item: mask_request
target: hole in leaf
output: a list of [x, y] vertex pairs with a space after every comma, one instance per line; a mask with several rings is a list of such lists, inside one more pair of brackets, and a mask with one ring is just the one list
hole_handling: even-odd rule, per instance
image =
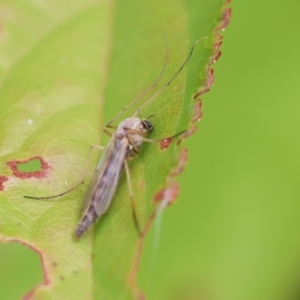
[[31, 288], [44, 281], [43, 274], [40, 261], [40, 256], [29, 248], [19, 243], [12, 243], [0, 244], [0, 283], [1, 299], [21, 299]]
[[42, 171], [42, 164], [40, 160], [41, 159], [35, 158], [27, 162], [17, 164], [17, 167], [18, 171], [23, 172], [33, 172]]

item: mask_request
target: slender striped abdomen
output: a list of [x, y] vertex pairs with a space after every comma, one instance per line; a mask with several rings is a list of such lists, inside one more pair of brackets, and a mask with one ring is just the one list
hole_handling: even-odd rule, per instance
[[113, 150], [109, 156], [105, 165], [104, 171], [98, 170], [95, 171], [95, 175], [97, 180], [92, 180], [92, 185], [88, 189], [87, 193], [88, 197], [88, 205], [78, 226], [76, 231], [76, 235], [79, 239], [89, 227], [101, 216], [105, 213], [110, 205], [116, 190], [120, 175], [122, 171], [124, 166], [124, 162], [127, 151], [128, 145], [127, 138], [126, 141], [123, 137], [123, 139], [115, 141]]

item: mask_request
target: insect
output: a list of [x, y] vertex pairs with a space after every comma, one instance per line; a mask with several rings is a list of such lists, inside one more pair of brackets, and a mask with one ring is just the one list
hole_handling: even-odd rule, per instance
[[128, 184], [132, 213], [135, 226], [139, 235], [142, 234], [138, 221], [134, 206], [134, 199], [128, 162], [138, 154], [143, 142], [159, 142], [163, 140], [176, 137], [184, 133], [185, 131], [180, 132], [170, 137], [159, 139], [150, 139], [146, 137], [155, 129], [149, 119], [151, 116], [145, 119], [141, 119], [137, 117], [141, 111], [171, 84], [187, 63], [192, 55], [196, 42], [192, 47], [188, 56], [179, 69], [167, 83], [134, 112], [132, 116], [122, 121], [117, 127], [111, 124], [132, 105], [153, 88], [159, 81], [164, 72], [167, 61], [167, 53], [166, 56], [164, 66], [159, 76], [153, 84], [143, 93], [129, 104], [106, 125], [106, 128], [113, 128], [116, 129], [115, 133], [111, 133], [106, 129], [102, 131], [111, 137], [107, 147], [92, 145], [90, 148], [87, 160], [87, 164], [82, 181], [70, 189], [60, 194], [46, 197], [23, 196], [26, 198], [37, 199], [48, 199], [62, 196], [72, 191], [85, 182], [91, 151], [94, 147], [104, 151], [99, 163], [95, 170], [84, 198], [83, 214], [76, 231], [76, 235], [79, 239], [92, 224], [104, 214], [105, 214], [109, 207], [116, 191], [121, 174], [125, 170]]

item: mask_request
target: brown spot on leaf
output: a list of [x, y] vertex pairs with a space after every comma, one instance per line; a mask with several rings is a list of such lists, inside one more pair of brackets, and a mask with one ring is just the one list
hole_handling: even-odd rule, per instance
[[206, 93], [210, 91], [210, 89], [208, 88], [204, 88], [202, 89], [192, 98], [196, 99], [201, 95]]
[[4, 191], [5, 185], [4, 187], [4, 182], [8, 181], [9, 178], [7, 176], [1, 175], [0, 176], [0, 191]]
[[[231, 12], [231, 8], [227, 7], [231, 0], [227, 0], [225, 6], [224, 4], [224, 9], [223, 14], [218, 27], [216, 28], [215, 33], [215, 37], [214, 52], [208, 64], [209, 65], [213, 64], [214, 63], [219, 59], [221, 55], [221, 51], [218, 49], [222, 44], [222, 35], [221, 35], [219, 30], [224, 31], [227, 26], [228, 26], [230, 22]], [[214, 82], [214, 79], [213, 70], [214, 69], [208, 68], [205, 82], [204, 83], [199, 89], [197, 93], [192, 97], [197, 100], [199, 96], [210, 91], [210, 88]], [[191, 131], [195, 130], [193, 128]], [[192, 125], [191, 123], [191, 127], [193, 127]]]
[[145, 180], [140, 180], [138, 181], [138, 185], [140, 188], [144, 188], [145, 186]]
[[172, 204], [177, 199], [179, 192], [179, 184], [178, 186], [177, 182], [172, 182], [172, 183], [158, 192], [156, 194], [154, 198], [153, 202], [156, 203], [163, 201], [165, 202], [167, 206]]
[[219, 35], [215, 44], [214, 45], [215, 50], [216, 49], [220, 48], [220, 47], [222, 44], [222, 38], [223, 40], [222, 35]]
[[182, 173], [186, 164], [188, 160], [188, 152], [187, 148], [185, 148], [181, 150], [179, 161], [176, 168], [171, 172], [170, 176], [173, 177], [177, 176], [181, 173]]
[[18, 177], [22, 179], [33, 178], [41, 178], [46, 177], [47, 173], [47, 171], [50, 167], [46, 161], [40, 156], [36, 156], [25, 160], [15, 160], [8, 162], [7, 163], [7, 164], [13, 172], [14, 176]]
[[202, 107], [202, 102], [200, 99], [195, 106], [194, 111], [194, 115], [192, 119], [193, 122], [199, 122], [202, 118], [203, 114]]
[[171, 143], [173, 139], [171, 138], [167, 138], [163, 139], [160, 143], [160, 148], [161, 150], [166, 149], [168, 148]]
[[216, 63], [217, 61], [220, 57], [222, 52], [220, 50], [216, 50], [213, 57], [212, 58], [210, 62], [210, 65]]
[[[223, 31], [224, 31], [229, 24], [230, 22], [231, 12], [231, 8], [226, 8], [224, 12], [222, 22], [221, 20], [220, 24], [218, 28]], [[228, 4], [231, 1], [227, 1]]]
[[203, 115], [202, 105], [202, 101], [200, 100], [199, 99], [197, 103], [195, 106], [194, 110], [194, 114], [192, 118], [192, 124], [188, 130], [186, 131], [182, 137], [178, 142], [178, 144], [180, 143], [187, 138], [193, 134], [194, 134], [197, 129], [197, 125], [196, 127], [195, 123], [201, 120]]
[[[207, 75], [206, 87], [209, 88], [213, 85], [215, 79], [214, 74], [214, 70], [210, 68], [209, 70], [208, 68]], [[218, 53], [222, 53], [218, 50], [216, 50], [220, 52]]]
[[193, 124], [189, 129], [184, 135], [182, 139], [183, 140], [187, 139], [187, 138], [195, 133], [197, 129], [197, 126]]

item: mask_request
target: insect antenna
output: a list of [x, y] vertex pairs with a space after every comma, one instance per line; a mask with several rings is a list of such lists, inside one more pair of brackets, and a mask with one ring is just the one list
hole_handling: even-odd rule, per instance
[[165, 71], [168, 60], [169, 53], [168, 52], [168, 45], [166, 37], [163, 35], [164, 42], [166, 51], [164, 63], [163, 67], [159, 75], [156, 80], [152, 83], [152, 85], [143, 92], [136, 98], [133, 100], [127, 105], [114, 117], [107, 123], [106, 127], [110, 127], [111, 124], [119, 117], [129, 108], [134, 104], [140, 99], [153, 89], [158, 83], [163, 75]]
[[184, 62], [179, 69], [168, 82], [151, 97], [142, 105], [137, 109], [133, 115], [133, 117], [136, 117], [140, 112], [143, 109], [154, 100], [155, 100], [157, 96], [163, 92], [173, 81], [178, 75], [187, 63], [192, 55], [195, 46], [199, 41], [198, 39], [193, 45], [190, 52], [188, 56]]
[[41, 200], [44, 199], [44, 200], [56, 198], [63, 196], [66, 194], [67, 194], [74, 190], [84, 183], [85, 182], [81, 182], [77, 184], [75, 184], [77, 185], [67, 190], [66, 191], [59, 194], [48, 196], [40, 196], [36, 197], [36, 196], [23, 195], [24, 198], [31, 199]]

